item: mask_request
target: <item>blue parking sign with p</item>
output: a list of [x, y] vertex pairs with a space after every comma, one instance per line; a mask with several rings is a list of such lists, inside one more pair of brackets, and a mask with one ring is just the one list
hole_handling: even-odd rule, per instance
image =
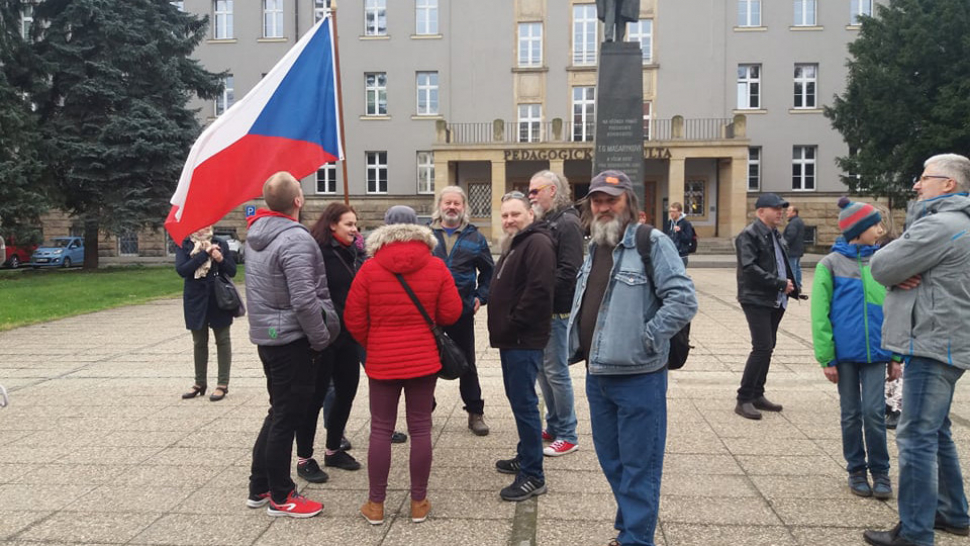
[[245, 218], [249, 218], [255, 215], [256, 210], [256, 206], [252, 205], [247, 205], [245, 208]]

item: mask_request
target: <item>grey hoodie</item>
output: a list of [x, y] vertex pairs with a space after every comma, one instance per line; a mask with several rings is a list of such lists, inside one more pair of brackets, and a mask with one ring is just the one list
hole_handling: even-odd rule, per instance
[[[959, 195], [949, 194], [916, 203], [912, 222], [900, 237], [875, 253], [871, 261], [871, 272], [874, 279], [889, 288], [884, 302], [883, 347], [900, 355], [926, 357], [964, 369], [970, 369], [970, 255], [970, 198]], [[922, 280], [916, 288], [907, 291], [895, 286], [918, 273]]]
[[308, 338], [311, 348], [322, 351], [335, 339], [340, 329], [340, 323], [329, 293], [322, 255], [318, 245], [305, 226], [288, 218], [266, 215], [254, 221], [248, 232], [246, 243], [246, 270], [245, 283], [251, 342], [257, 345], [282, 346], [304, 337]]

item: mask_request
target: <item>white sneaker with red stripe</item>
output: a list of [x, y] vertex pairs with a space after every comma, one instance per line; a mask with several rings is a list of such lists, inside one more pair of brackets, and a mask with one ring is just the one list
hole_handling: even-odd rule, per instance
[[271, 516], [284, 516], [298, 518], [307, 518], [315, 516], [321, 512], [323, 508], [323, 504], [318, 502], [312, 501], [297, 493], [294, 488], [287, 497], [284, 503], [276, 504], [271, 498], [267, 510], [267, 514]]
[[544, 448], [543, 453], [546, 456], [554, 457], [568, 454], [578, 450], [579, 446], [575, 444], [564, 440], [558, 439], [548, 446]]

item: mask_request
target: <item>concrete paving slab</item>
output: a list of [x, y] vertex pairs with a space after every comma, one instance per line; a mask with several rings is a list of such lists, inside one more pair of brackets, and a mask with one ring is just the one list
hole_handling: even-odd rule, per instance
[[782, 526], [722, 525], [703, 525], [665, 522], [661, 528], [669, 544], [674, 544], [686, 546], [707, 546], [711, 544], [757, 546], [795, 546], [797, 542], [788, 529]]
[[[24, 510], [18, 509], [10, 510], [0, 509], [0, 542], [14, 536], [21, 531], [33, 524], [50, 516], [54, 512], [48, 511]], [[12, 508], [16, 506], [12, 504], [3, 504], [7, 508]]]
[[772, 508], [764, 499], [756, 497], [749, 498], [743, 497], [728, 498], [684, 496], [669, 496], [661, 500], [660, 513], [661, 521], [665, 522], [694, 524], [701, 522], [717, 525], [781, 526], [782, 522]]
[[158, 514], [87, 512], [64, 512], [58, 512], [15, 535], [14, 539], [30, 541], [57, 541], [76, 544], [101, 543], [110, 544], [127, 543], [158, 519]]
[[273, 523], [268, 516], [253, 517], [249, 514], [230, 515], [218, 515], [210, 514], [200, 515], [178, 514], [168, 514], [158, 519], [131, 540], [138, 543], [145, 544], [178, 545], [188, 543], [207, 546], [229, 546], [239, 544], [251, 544]]

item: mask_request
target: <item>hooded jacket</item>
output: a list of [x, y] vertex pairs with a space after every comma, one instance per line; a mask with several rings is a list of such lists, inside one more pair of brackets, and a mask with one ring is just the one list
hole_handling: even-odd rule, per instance
[[[874, 279], [888, 288], [884, 306], [885, 319], [882, 331], [884, 348], [902, 355], [928, 358], [964, 369], [970, 369], [970, 330], [966, 327], [970, 312], [970, 199], [964, 194], [947, 194], [918, 202], [914, 207], [914, 220], [898, 239], [891, 242], [874, 255], [871, 261], [871, 271]], [[921, 283], [908, 291], [895, 286], [917, 274], [921, 275]]]
[[325, 269], [319, 247], [305, 226], [293, 219], [261, 208], [250, 220], [246, 243], [246, 272], [245, 279], [247, 308], [250, 327], [249, 333], [251, 342], [257, 345], [279, 346], [306, 337], [314, 350], [323, 350], [335, 339], [340, 329], [339, 320], [329, 294]]
[[882, 348], [883, 303], [887, 289], [872, 279], [869, 263], [878, 246], [849, 244], [841, 236], [832, 247], [832, 251], [817, 264], [813, 283], [811, 307], [813, 342], [816, 359], [824, 368], [841, 363], [885, 363], [890, 361], [892, 354]]
[[430, 254], [436, 243], [430, 228], [412, 224], [393, 224], [378, 228], [367, 239], [367, 253], [374, 257], [362, 265], [352, 283], [344, 314], [346, 328], [367, 352], [365, 371], [370, 378], [380, 380], [410, 379], [435, 374], [441, 367], [436, 342], [431, 329], [395, 276], [400, 272], [436, 325], [452, 325], [461, 316], [462, 306], [453, 278], [442, 260]]

